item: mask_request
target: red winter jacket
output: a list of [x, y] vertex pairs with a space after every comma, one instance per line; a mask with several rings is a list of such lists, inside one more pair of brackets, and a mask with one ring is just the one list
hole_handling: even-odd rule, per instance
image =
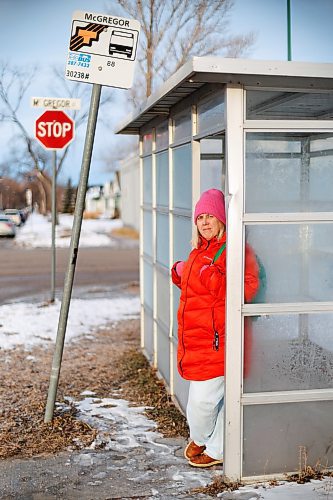
[[[226, 249], [220, 256], [213, 265], [212, 260], [219, 249], [226, 241], [226, 233], [219, 241], [215, 238], [209, 241], [202, 238], [199, 248], [192, 250], [185, 264], [181, 277], [177, 274], [176, 269], [177, 261], [172, 268], [172, 280], [181, 290], [180, 302], [178, 312], [178, 369], [181, 376], [188, 380], [206, 380], [224, 375], [225, 337], [225, 307], [226, 285]], [[245, 301], [250, 301], [255, 295], [259, 287], [258, 266], [255, 256], [251, 249], [247, 244], [245, 255]]]

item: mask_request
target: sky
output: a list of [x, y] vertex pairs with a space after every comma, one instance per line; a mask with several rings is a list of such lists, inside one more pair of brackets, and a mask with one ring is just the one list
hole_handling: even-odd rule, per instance
[[[101, 13], [109, 12], [117, 14], [116, 1], [110, 0], [0, 0], [0, 16], [1, 20], [0, 43], [2, 48], [0, 59], [22, 68], [38, 64], [39, 69], [35, 80], [29, 91], [20, 111], [22, 120], [29, 132], [33, 135], [35, 121], [42, 112], [43, 108], [31, 108], [30, 97], [52, 96], [50, 84], [51, 65], [65, 69], [67, 57], [71, 23], [73, 12], [77, 10]], [[252, 59], [273, 60], [287, 60], [287, 0], [234, 0], [234, 7], [229, 15], [229, 34], [255, 32], [256, 42], [247, 57]], [[333, 0], [291, 0], [292, 60], [299, 61], [333, 63], [333, 31], [331, 27], [333, 16]], [[89, 184], [101, 184], [110, 179], [111, 174], [105, 170], [105, 156], [111, 160], [114, 152], [116, 156], [125, 138], [115, 136], [112, 130], [128, 116], [128, 109], [125, 104], [126, 90], [103, 87], [103, 94], [112, 93], [113, 101], [103, 111], [103, 120], [107, 126], [99, 119], [96, 131], [94, 150], [89, 179]], [[69, 177], [76, 185], [78, 181], [82, 158], [85, 130], [83, 126], [78, 131], [59, 181], [66, 182]], [[1, 150], [5, 151], [12, 138], [12, 131], [0, 124], [0, 140]], [[84, 83], [80, 85], [92, 86]]]
[[[122, 393], [111, 391], [108, 398], [97, 398], [88, 386], [77, 401], [67, 398], [78, 410], [77, 418], [81, 419], [97, 430], [95, 441], [86, 449], [75, 453], [75, 460], [82, 463], [97, 464], [100, 444], [104, 443], [103, 448], [127, 457], [128, 452], [136, 448], [145, 453], [145, 464], [150, 471], [148, 476], [144, 476], [140, 467], [133, 467], [133, 460], [111, 460], [109, 469], [114, 469], [125, 477], [129, 474], [133, 481], [139, 481], [151, 489], [151, 498], [162, 498], [166, 484], [175, 499], [178, 493], [211, 483], [220, 469], [197, 470], [188, 466], [183, 456], [174, 454], [178, 445], [171, 440], [161, 441], [161, 436], [156, 430], [156, 425], [143, 414], [145, 407], [135, 407], [119, 397]], [[0, 305], [0, 348], [8, 360], [17, 345], [26, 350], [26, 360], [36, 365], [40, 362], [34, 351], [34, 347], [54, 348], [58, 320], [61, 302], [57, 299], [52, 305], [36, 300], [29, 302], [12, 302]], [[70, 343], [78, 341], [84, 336], [93, 340], [100, 328], [117, 328], [117, 321], [140, 317], [140, 297], [121, 293], [116, 297], [98, 297], [94, 294], [86, 294], [86, 298], [72, 298], [67, 327], [65, 349], [69, 348]], [[227, 500], [312, 500], [316, 498], [332, 498], [333, 485], [332, 478], [327, 478], [321, 481], [315, 480], [305, 484], [282, 482], [274, 487], [268, 484], [242, 486], [233, 492], [228, 492], [218, 495]], [[28, 247], [32, 245], [31, 236], [33, 234], [35, 246], [49, 246], [50, 238], [50, 223], [41, 215], [33, 213], [23, 227], [19, 228], [16, 243]], [[83, 221], [83, 233], [87, 228], [84, 222], [88, 222], [90, 246], [106, 245], [99, 239], [100, 233], [109, 233], [111, 227], [116, 221]], [[72, 225], [73, 217], [60, 214], [60, 230]], [[161, 469], [156, 465], [162, 461], [165, 475], [162, 485], [160, 479]], [[70, 464], [70, 456], [65, 460]], [[121, 468], [122, 472], [117, 470], [117, 466]], [[48, 242], [45, 236], [47, 232]]]

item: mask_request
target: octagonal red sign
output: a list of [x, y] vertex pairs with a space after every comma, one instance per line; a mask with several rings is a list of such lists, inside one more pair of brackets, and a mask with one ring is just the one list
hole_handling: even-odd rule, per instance
[[35, 127], [35, 136], [46, 149], [61, 149], [67, 146], [74, 138], [74, 131], [75, 125], [73, 120], [63, 110], [47, 110], [36, 120]]

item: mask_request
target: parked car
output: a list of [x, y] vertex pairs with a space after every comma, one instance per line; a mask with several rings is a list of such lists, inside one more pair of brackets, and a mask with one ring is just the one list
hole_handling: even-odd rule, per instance
[[14, 223], [16, 226], [20, 226], [22, 223], [21, 215], [20, 214], [19, 210], [15, 209], [6, 209], [5, 211], [5, 215], [9, 217]]
[[13, 237], [15, 237], [16, 232], [16, 228], [14, 223], [13, 222], [7, 215], [1, 214], [0, 215], [0, 236]]

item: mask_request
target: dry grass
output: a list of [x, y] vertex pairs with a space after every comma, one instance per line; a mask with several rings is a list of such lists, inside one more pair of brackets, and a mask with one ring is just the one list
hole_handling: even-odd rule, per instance
[[222, 475], [217, 475], [210, 484], [203, 487], [196, 488], [191, 490], [191, 493], [203, 493], [211, 496], [216, 497], [218, 493], [225, 492], [231, 492], [237, 490], [241, 486], [241, 482], [224, 482]]
[[305, 446], [299, 446], [299, 471], [295, 474], [287, 474], [286, 477], [287, 481], [296, 482], [299, 484], [303, 484], [310, 481], [314, 479], [321, 480], [325, 477], [333, 477], [333, 473], [332, 469], [328, 469], [327, 466], [322, 465], [319, 460], [314, 466], [308, 465], [308, 457], [307, 450]]
[[[135, 404], [153, 407], [147, 411], [147, 415], [158, 423], [158, 429], [167, 436], [187, 435], [186, 421], [182, 414], [176, 409], [166, 391], [164, 386], [139, 350], [139, 320], [129, 320], [120, 322], [109, 328], [96, 334], [93, 342], [88, 337], [65, 347], [57, 398], [62, 404], [68, 396], [78, 400], [82, 391], [87, 390], [93, 391], [99, 398], [111, 396], [114, 390], [122, 389], [123, 396]], [[79, 449], [87, 446], [95, 439], [96, 431], [76, 418], [76, 409], [67, 405], [65, 410], [56, 410], [53, 422], [49, 424], [43, 423], [53, 349], [35, 348], [31, 353], [18, 349], [11, 351], [0, 351], [0, 460], [12, 457], [29, 457], [45, 454], [52, 454], [68, 449]]]
[[188, 437], [189, 434], [186, 419], [180, 411], [175, 406], [170, 396], [167, 392], [163, 381], [157, 378], [155, 370], [149, 364], [147, 360], [141, 353], [136, 350], [130, 350], [120, 361], [120, 368], [122, 391], [126, 399], [141, 405], [149, 406], [145, 413], [150, 418], [154, 420], [158, 425], [157, 429], [165, 436], [171, 437], [178, 436]]

